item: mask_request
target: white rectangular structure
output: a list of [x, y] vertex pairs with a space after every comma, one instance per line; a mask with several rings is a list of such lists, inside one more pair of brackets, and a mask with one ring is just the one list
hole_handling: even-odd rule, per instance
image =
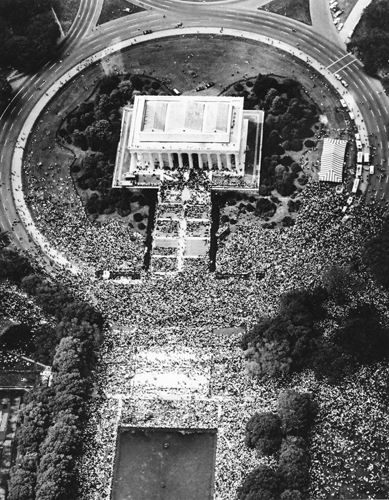
[[[261, 131], [262, 139], [263, 111], [243, 111], [243, 97], [155, 96], [146, 96], [135, 96], [134, 105], [123, 109], [121, 136], [119, 144], [113, 181], [113, 187], [131, 186], [157, 187], [166, 175], [175, 170], [186, 168], [190, 169], [194, 168], [207, 169], [220, 175], [245, 177], [246, 173], [246, 153], [248, 149], [247, 141], [249, 132], [249, 125]], [[260, 151], [255, 157], [254, 165], [250, 165], [250, 182], [259, 187], [259, 171]], [[256, 145], [260, 150], [261, 140], [257, 140]]]

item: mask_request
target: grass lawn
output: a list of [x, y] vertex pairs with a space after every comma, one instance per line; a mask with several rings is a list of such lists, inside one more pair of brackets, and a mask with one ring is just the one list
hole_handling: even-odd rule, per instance
[[130, 498], [136, 500], [162, 499], [177, 500], [207, 500], [212, 498], [214, 475], [214, 465], [216, 442], [216, 432], [207, 431], [141, 428], [121, 428], [118, 437], [117, 452], [112, 493], [112, 500], [122, 500]]
[[53, 0], [52, 3], [53, 7], [60, 22], [63, 30], [65, 34], [68, 32], [75, 18], [80, 4], [80, 0]]
[[309, 4], [310, 4], [310, 0], [273, 0], [267, 4], [259, 10], [264, 10], [286, 16], [306, 24], [310, 25], [312, 24], [311, 20]]
[[[112, 20], [116, 19], [135, 13], [140, 12], [146, 10], [136, 5], [135, 5], [126, 0], [104, 0], [103, 6], [98, 20], [96, 25], [100, 25]], [[125, 10], [129, 8], [129, 11]]]

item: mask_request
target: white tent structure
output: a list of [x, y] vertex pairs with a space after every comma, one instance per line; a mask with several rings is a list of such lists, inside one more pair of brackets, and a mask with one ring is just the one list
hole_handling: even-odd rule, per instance
[[337, 139], [325, 138], [323, 142], [323, 149], [321, 159], [321, 166], [319, 174], [319, 180], [329, 182], [333, 182], [342, 183], [342, 178], [343, 166], [347, 141]]

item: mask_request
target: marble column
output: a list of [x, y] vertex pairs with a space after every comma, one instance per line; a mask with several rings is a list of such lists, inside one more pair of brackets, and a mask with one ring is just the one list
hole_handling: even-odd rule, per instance
[[221, 154], [217, 153], [217, 159], [218, 169], [221, 170], [222, 170], [222, 165]]
[[212, 154], [211, 156], [211, 154], [207, 154], [208, 164], [209, 169], [212, 170], [213, 170]]
[[173, 170], [174, 168], [173, 156], [172, 153], [168, 153], [168, 158], [170, 169]]
[[192, 153], [188, 153], [189, 166], [191, 170], [192, 169], [194, 168]]

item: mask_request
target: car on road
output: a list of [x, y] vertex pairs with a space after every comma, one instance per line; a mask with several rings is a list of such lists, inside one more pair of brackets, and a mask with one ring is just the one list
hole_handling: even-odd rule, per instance
[[143, 35], [151, 34], [152, 32], [152, 30], [150, 29], [145, 30], [143, 31]]
[[348, 87], [348, 83], [343, 79], [340, 80], [340, 81], [343, 86], [347, 88]]

